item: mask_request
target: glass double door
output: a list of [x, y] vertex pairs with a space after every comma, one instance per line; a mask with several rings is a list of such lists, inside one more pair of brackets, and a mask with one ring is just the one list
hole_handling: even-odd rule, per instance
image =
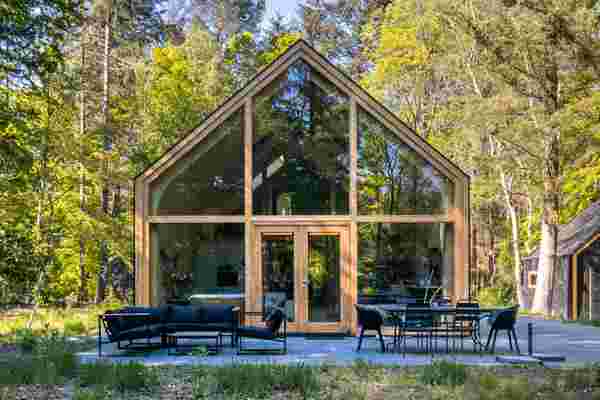
[[264, 317], [276, 306], [284, 309], [288, 318], [289, 331], [304, 332], [347, 332], [349, 325], [349, 315], [351, 304], [346, 304], [344, 300], [349, 298], [348, 247], [348, 232], [346, 227], [330, 226], [321, 227], [313, 226], [262, 226], [255, 229], [255, 261], [247, 307], [262, 312]]

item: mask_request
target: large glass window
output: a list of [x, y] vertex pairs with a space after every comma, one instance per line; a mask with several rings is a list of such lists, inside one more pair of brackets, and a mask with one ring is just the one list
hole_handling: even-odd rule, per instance
[[427, 301], [447, 294], [451, 288], [452, 264], [452, 227], [448, 224], [409, 224], [366, 223], [358, 225], [359, 236], [358, 281], [359, 303], [395, 303]]
[[324, 78], [301, 60], [290, 67], [286, 74], [266, 88], [256, 99], [255, 127], [253, 150], [253, 211], [255, 215], [315, 215], [348, 214], [349, 193], [349, 100]]
[[192, 300], [203, 301], [203, 295], [242, 294], [244, 287], [244, 224], [233, 224], [217, 223], [215, 224], [160, 224], [152, 225], [152, 255], [154, 279], [154, 295], [159, 305], [173, 299], [187, 299], [191, 296]]
[[222, 125], [211, 132], [187, 155], [162, 174], [152, 186], [151, 191], [151, 215], [244, 215], [244, 153], [242, 127], [242, 112], [239, 111], [230, 116]]
[[452, 196], [452, 186], [448, 179], [442, 175], [426, 160], [406, 144], [395, 134], [364, 110], [359, 109], [358, 160], [358, 210], [361, 215], [369, 215], [433, 214], [444, 212], [449, 206]]

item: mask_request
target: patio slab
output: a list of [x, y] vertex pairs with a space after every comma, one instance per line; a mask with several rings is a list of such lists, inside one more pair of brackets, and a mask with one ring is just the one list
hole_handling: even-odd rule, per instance
[[[472, 344], [466, 339], [463, 352], [457, 353], [437, 353], [433, 355], [413, 352], [414, 348], [405, 355], [394, 353], [378, 353], [379, 343], [375, 338], [365, 339], [361, 352], [355, 353], [357, 340], [352, 337], [337, 339], [307, 339], [303, 337], [289, 337], [288, 342], [288, 355], [237, 355], [235, 350], [228, 346], [229, 340], [225, 341], [224, 349], [219, 355], [203, 356], [168, 355], [166, 350], [158, 350], [141, 354], [133, 354], [117, 350], [115, 345], [103, 345], [103, 360], [118, 362], [138, 361], [148, 365], [220, 365], [234, 363], [267, 363], [319, 365], [323, 364], [348, 365], [358, 360], [384, 365], [421, 365], [428, 364], [434, 359], [446, 359], [470, 365], [492, 366], [499, 364], [495, 357], [499, 355], [508, 355], [509, 351], [508, 337], [503, 333], [499, 333], [496, 344], [496, 354], [482, 353], [472, 353]], [[566, 361], [570, 364], [580, 364], [600, 361], [600, 328], [575, 324], [565, 324], [560, 322], [526, 318], [520, 318], [517, 325], [517, 334], [522, 355], [527, 355], [527, 322], [534, 322], [534, 353], [542, 353], [566, 356]], [[96, 349], [78, 354], [83, 362], [92, 362], [98, 359]], [[486, 340], [487, 328], [484, 323], [482, 335]], [[409, 342], [409, 346], [414, 346], [414, 341]], [[440, 349], [445, 346], [440, 341]], [[260, 346], [266, 343], [255, 342]]]

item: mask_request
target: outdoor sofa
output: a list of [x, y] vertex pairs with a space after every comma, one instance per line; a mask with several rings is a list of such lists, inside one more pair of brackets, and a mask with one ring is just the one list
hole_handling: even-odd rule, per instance
[[[162, 347], [166, 345], [168, 335], [179, 332], [219, 332], [231, 335], [231, 344], [234, 345], [239, 319], [237, 308], [233, 305], [221, 304], [177, 305], [168, 304], [158, 307], [127, 307], [117, 310], [106, 312], [98, 317], [98, 355], [101, 356], [102, 344], [112, 343], [116, 342], [119, 349], [146, 349], [152, 347]], [[103, 327], [108, 339], [103, 341], [101, 335]], [[160, 342], [151, 342], [152, 338], [161, 338]], [[127, 342], [124, 346], [121, 342]]]

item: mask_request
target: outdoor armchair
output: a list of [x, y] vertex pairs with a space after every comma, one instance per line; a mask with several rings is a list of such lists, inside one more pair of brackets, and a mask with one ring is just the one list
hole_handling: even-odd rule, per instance
[[360, 328], [360, 332], [358, 344], [356, 351], [360, 351], [365, 331], [370, 330], [376, 331], [380, 340], [381, 352], [385, 352], [385, 346], [382, 331], [384, 320], [382, 313], [376, 308], [372, 306], [366, 306], [355, 304], [357, 314], [358, 324]]
[[518, 355], [520, 352], [515, 327], [518, 313], [519, 305], [517, 305], [501, 311], [492, 316], [490, 323], [491, 327], [489, 333], [485, 349], [488, 350], [491, 340], [492, 344], [491, 352], [495, 352], [495, 344], [498, 331], [505, 330], [508, 334], [510, 350], [513, 351], [512, 340], [513, 338]]
[[[237, 337], [238, 349], [237, 354], [260, 353], [270, 353], [287, 354], [287, 316], [282, 308], [272, 306], [269, 314], [264, 319], [265, 326], [252, 326], [246, 325], [242, 326], [237, 329]], [[281, 343], [281, 348], [263, 347], [265, 348], [254, 348], [244, 347], [243, 338], [248, 338], [273, 342]], [[248, 316], [261, 317], [265, 314], [262, 312], [246, 312]]]

